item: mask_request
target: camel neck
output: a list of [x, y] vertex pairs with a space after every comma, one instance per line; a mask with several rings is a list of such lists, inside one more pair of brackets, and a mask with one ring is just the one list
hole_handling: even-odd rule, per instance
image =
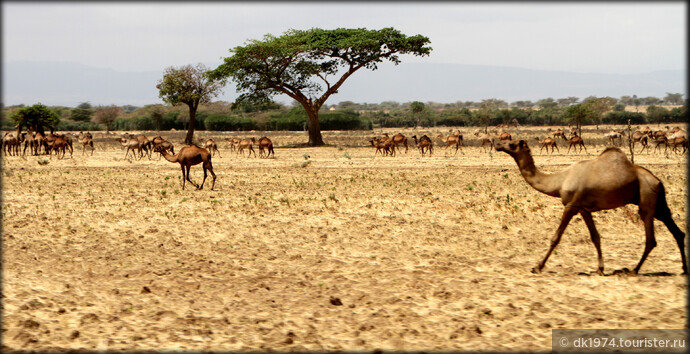
[[560, 191], [562, 183], [562, 176], [559, 174], [547, 174], [538, 170], [530, 153], [515, 157], [515, 158], [521, 173], [527, 183], [538, 191], [553, 197], [560, 197]]
[[169, 161], [170, 162], [177, 162], [177, 155], [171, 155], [164, 150], [162, 150], [161, 153], [165, 159]]

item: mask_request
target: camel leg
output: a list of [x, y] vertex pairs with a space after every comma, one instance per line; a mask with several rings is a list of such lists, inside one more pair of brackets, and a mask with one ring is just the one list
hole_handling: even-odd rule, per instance
[[562, 235], [573, 216], [578, 213], [578, 209], [568, 206], [566, 206], [564, 211], [562, 217], [561, 221], [554, 237], [552, 238], [550, 247], [542, 261], [535, 268], [531, 268], [533, 273], [540, 273], [549, 257], [552, 252], [560, 241]]
[[584, 144], [583, 142], [581, 145], [580, 153], [581, 151], [581, 149], [584, 148], [585, 152], [588, 153], [585, 145]]
[[212, 164], [209, 161], [208, 167], [207, 167], [212, 176], [213, 180], [212, 181], [212, 185], [211, 190], [214, 190], [216, 178], [216, 176], [213, 170]]
[[685, 237], [685, 233], [677, 226], [672, 217], [672, 214], [666, 202], [663, 186], [660, 191], [654, 216], [657, 219], [663, 222], [674, 237], [678, 245], [681, 255], [683, 270], [683, 275], [687, 274], [687, 267], [684, 241]]
[[638, 274], [639, 270], [644, 262], [651, 251], [656, 245], [656, 240], [655, 240], [653, 224], [654, 216], [650, 211], [645, 208], [641, 206], [639, 212], [640, 216], [644, 222], [646, 240], [645, 241], [645, 248], [641, 259], [638, 264], [633, 271], [634, 274]]
[[597, 252], [598, 263], [598, 267], [597, 274], [602, 275], [604, 270], [604, 265], [600, 242], [600, 235], [596, 229], [591, 213], [589, 211], [581, 210], [580, 212], [587, 227], [590, 233], [591, 238]]
[[190, 179], [190, 171], [191, 165], [187, 165], [186, 168], [186, 177], [188, 181], [198, 189], [199, 189], [199, 185], [194, 182]]
[[182, 172], [183, 180], [183, 187], [182, 189], [184, 190], [186, 182], [187, 177], [185, 172], [185, 168], [183, 164], [180, 164]]
[[201, 185], [196, 189], [200, 190], [203, 189], [203, 186], [207, 177], [207, 167], [206, 163], [202, 163], [202, 167], [204, 175]]

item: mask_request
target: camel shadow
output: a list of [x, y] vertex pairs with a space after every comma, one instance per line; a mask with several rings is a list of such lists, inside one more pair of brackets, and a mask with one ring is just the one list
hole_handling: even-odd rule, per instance
[[[668, 276], [683, 275], [681, 274], [676, 274], [665, 272], [660, 272], [640, 273], [636, 274], [627, 268], [621, 268], [623, 269], [618, 269], [608, 274], [605, 273], [603, 276], [650, 276], [661, 277]], [[578, 275], [583, 276], [597, 276], [599, 275], [595, 270], [590, 272], [579, 272]]]

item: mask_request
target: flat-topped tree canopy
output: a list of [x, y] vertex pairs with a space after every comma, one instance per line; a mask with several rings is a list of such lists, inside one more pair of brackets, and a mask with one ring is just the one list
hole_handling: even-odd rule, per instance
[[418, 56], [430, 55], [429, 38], [419, 35], [407, 36], [392, 28], [385, 28], [378, 30], [340, 28], [331, 30], [313, 28], [308, 30], [289, 30], [279, 37], [268, 34], [261, 40], [248, 40], [244, 46], [237, 46], [229, 51], [234, 55], [224, 58], [224, 63], [206, 74], [212, 80], [225, 80], [232, 78], [240, 95], [236, 101], [264, 102], [269, 101], [273, 95], [285, 94], [297, 101], [304, 107], [309, 118], [309, 145], [313, 146], [324, 145], [321, 134], [318, 119], [318, 111], [332, 94], [335, 94], [342, 85], [353, 73], [362, 68], [376, 70], [377, 64], [385, 60], [400, 64], [399, 54], [412, 54]]

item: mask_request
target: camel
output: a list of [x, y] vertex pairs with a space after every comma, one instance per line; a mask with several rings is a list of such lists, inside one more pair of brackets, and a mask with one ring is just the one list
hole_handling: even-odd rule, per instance
[[673, 152], [678, 153], [677, 149], [679, 146], [683, 148], [681, 154], [685, 154], [687, 150], [688, 146], [688, 142], [685, 136], [679, 136], [681, 137], [676, 137], [669, 141], [670, 144], [673, 145], [672, 150]]
[[[210, 172], [213, 178], [211, 190], [214, 189], [216, 178], [212, 165], [212, 157], [208, 150], [195, 145], [188, 145], [179, 150], [178, 154], [174, 155], [171, 155], [160, 145], [155, 148], [155, 151], [160, 153], [167, 161], [180, 164], [182, 172], [183, 184], [183, 191], [187, 180], [199, 190], [203, 189], [203, 186], [207, 177], [207, 170]], [[190, 170], [191, 166], [196, 165], [202, 163], [204, 175], [201, 185], [197, 184], [190, 179]]]
[[584, 147], [586, 154], [587, 150], [581, 137], [579, 137], [575, 132], [571, 138], [566, 141], [570, 144], [567, 153], [569, 153], [570, 149], [574, 146], [576, 147], [573, 149], [574, 153], [578, 146], [580, 147], [579, 151], [580, 153]]
[[658, 148], [659, 150], [661, 145], [664, 145], [664, 154], [668, 149], [669, 142], [668, 139], [665, 135], [661, 135], [657, 137], [652, 138], [654, 139], [652, 141], [655, 145], [654, 152], [655, 154]]
[[667, 136], [669, 139], [669, 140], [681, 137], [686, 138], [686, 134], [685, 131], [681, 130], [677, 127], [673, 129], [678, 129], [676, 130], [672, 130], [668, 132]]
[[[64, 158], [67, 146], [68, 147], [69, 146], [64, 136], [65, 135], [61, 135], [56, 137], [53, 141], [51, 148], [50, 158], [52, 159], [52, 151], [54, 150], [57, 158], [60, 159]], [[60, 152], [62, 152], [62, 157], [60, 157]]]
[[10, 156], [19, 154], [19, 148], [20, 144], [18, 139], [13, 134], [8, 132], [4, 135], [2, 139], [3, 149], [5, 155], [10, 155]]
[[487, 143], [490, 147], [489, 152], [493, 147], [494, 149], [494, 139], [488, 134], [477, 132], [475, 132], [474, 136], [477, 136], [479, 141], [480, 141], [480, 147], [484, 152], [484, 148]]
[[415, 144], [420, 151], [423, 157], [425, 154], [425, 149], [429, 152], [429, 156], [430, 158], [433, 152], [433, 144], [431, 140], [427, 135], [424, 135], [418, 140], [415, 134], [412, 137], [415, 143]]
[[24, 141], [24, 147], [22, 152], [22, 156], [26, 156], [27, 147], [33, 156], [35, 141], [34, 134], [33, 134], [29, 131]]
[[142, 152], [145, 152], [150, 160], [151, 158], [152, 146], [152, 142], [144, 135], [143, 134], [136, 136], [136, 138], [141, 146], [140, 150], [140, 154], [141, 153], [143, 158], [143, 154]]
[[150, 140], [152, 147], [154, 148], [159, 145], [165, 141], [161, 136], [156, 136]]
[[175, 154], [174, 149], [174, 145], [168, 141], [166, 140], [165, 140], [157, 145], [163, 148], [165, 150], [170, 152], [170, 153], [174, 155]]
[[57, 136], [54, 133], [53, 129], [51, 129], [50, 133], [44, 136], [43, 142], [44, 144], [44, 148], [45, 154], [50, 154], [53, 144], [53, 143]]
[[236, 151], [238, 147], [239, 143], [240, 140], [237, 138], [225, 138], [225, 141], [229, 143], [230, 150], [232, 151]]
[[258, 142], [254, 137], [250, 138], [252, 144], [257, 145], [259, 149], [259, 158], [269, 158], [272, 154], [275, 159], [273, 147], [273, 142], [267, 137], [265, 136], [258, 139]]
[[78, 141], [82, 144], [83, 148], [83, 155], [85, 155], [85, 151], [87, 146], [90, 147], [91, 151], [91, 156], [93, 156], [94, 149], [93, 140], [91, 137], [85, 136]]
[[637, 274], [650, 252], [656, 245], [653, 223], [655, 218], [663, 222], [674, 237], [680, 250], [683, 270], [683, 274], [687, 274], [684, 240], [685, 235], [674, 222], [665, 198], [665, 188], [661, 181], [648, 170], [631, 163], [621, 149], [616, 147], [608, 147], [595, 159], [578, 162], [558, 173], [547, 174], [537, 170], [528, 145], [524, 140], [498, 143], [496, 150], [505, 152], [515, 160], [525, 181], [536, 190], [547, 195], [560, 198], [564, 206], [564, 211], [558, 228], [544, 259], [531, 271], [540, 273], [550, 255], [560, 241], [562, 235], [573, 216], [579, 213], [585, 222], [597, 252], [598, 262], [597, 274], [603, 275], [604, 265], [600, 244], [600, 235], [596, 229], [591, 213], [603, 210], [613, 209], [629, 204], [639, 205], [639, 215], [644, 223], [646, 239], [645, 247], [641, 260], [632, 272]]
[[214, 155], [214, 151], [216, 153], [222, 158], [222, 157], [219, 152], [216, 142], [212, 139], [208, 139], [205, 143], [204, 145], [206, 145], [204, 147], [211, 152], [212, 156]]
[[461, 146], [463, 141], [463, 135], [458, 132], [455, 134], [451, 134], [444, 138], [443, 134], [439, 134], [439, 138], [446, 144], [446, 151], [450, 146], [454, 145], [455, 147], [455, 153], [456, 155], [459, 149], [462, 152]]
[[34, 155], [39, 155], [41, 152], [41, 147], [43, 147], [43, 153], [47, 153], [46, 149], [45, 151], [46, 145], [45, 140], [45, 136], [43, 133], [39, 132], [35, 132], [34, 135], [34, 142], [33, 146], [34, 150]]
[[504, 132], [500, 134], [498, 138], [502, 141], [512, 140], [512, 137], [510, 133]]
[[408, 151], [408, 147], [407, 138], [403, 135], [400, 133], [395, 134], [393, 137], [389, 137], [387, 133], [383, 133], [385, 139], [390, 139], [394, 145], [394, 148], [397, 148], [398, 152], [400, 149], [399, 145], [403, 145], [405, 148], [405, 153], [409, 152]]
[[91, 148], [91, 156], [93, 156], [94, 148], [93, 142], [93, 138], [90, 132], [88, 132], [84, 134], [83, 132], [79, 132], [77, 136], [77, 141], [81, 143], [83, 148], [83, 154], [84, 156], [85, 152], [87, 146]]
[[238, 141], [237, 148], [237, 154], [238, 156], [241, 152], [243, 156], [244, 154], [244, 149], [248, 149], [248, 159], [251, 155], [251, 153], [254, 153], [255, 158], [256, 157], [256, 153], [252, 146], [253, 145], [251, 141], [249, 140], [243, 139]]
[[618, 146], [622, 145], [622, 140], [624, 133], [625, 132], [617, 132], [612, 130], [604, 134], [604, 137], [607, 138], [609, 143], [613, 146]]
[[[563, 129], [559, 128], [557, 130], [553, 131], [553, 138], [556, 139], [559, 137], [566, 141], [568, 140], [565, 136]], [[549, 130], [550, 132], [550, 129]]]
[[395, 152], [395, 148], [393, 143], [389, 138], [388, 140], [383, 138], [381, 139], [375, 137], [369, 140], [372, 146], [376, 148], [375, 155], [380, 152], [382, 156], [389, 155], [394, 156]]
[[632, 147], [634, 150], [635, 144], [635, 143], [639, 142], [642, 146], [642, 148], [639, 153], [642, 153], [646, 148], [649, 152], [648, 140], [651, 136], [651, 132], [647, 132], [647, 133], [637, 130], [632, 134]]
[[540, 140], [538, 137], [534, 137], [541, 146], [540, 153], [545, 147], [547, 151], [548, 154], [549, 150], [549, 146], [551, 149], [551, 153], [553, 153], [554, 148], [560, 153], [555, 139], [548, 137], [547, 136], [544, 140]]
[[123, 146], [126, 148], [126, 154], [124, 158], [127, 159], [127, 158], [129, 151], [132, 151], [133, 157], [136, 157], [135, 152], [135, 150], [139, 152], [139, 156], [140, 155], [138, 159], [141, 159], [143, 156], [142, 151], [141, 153], [142, 146], [139, 141], [135, 138], [119, 138], [121, 139], [117, 139], [121, 144]]

